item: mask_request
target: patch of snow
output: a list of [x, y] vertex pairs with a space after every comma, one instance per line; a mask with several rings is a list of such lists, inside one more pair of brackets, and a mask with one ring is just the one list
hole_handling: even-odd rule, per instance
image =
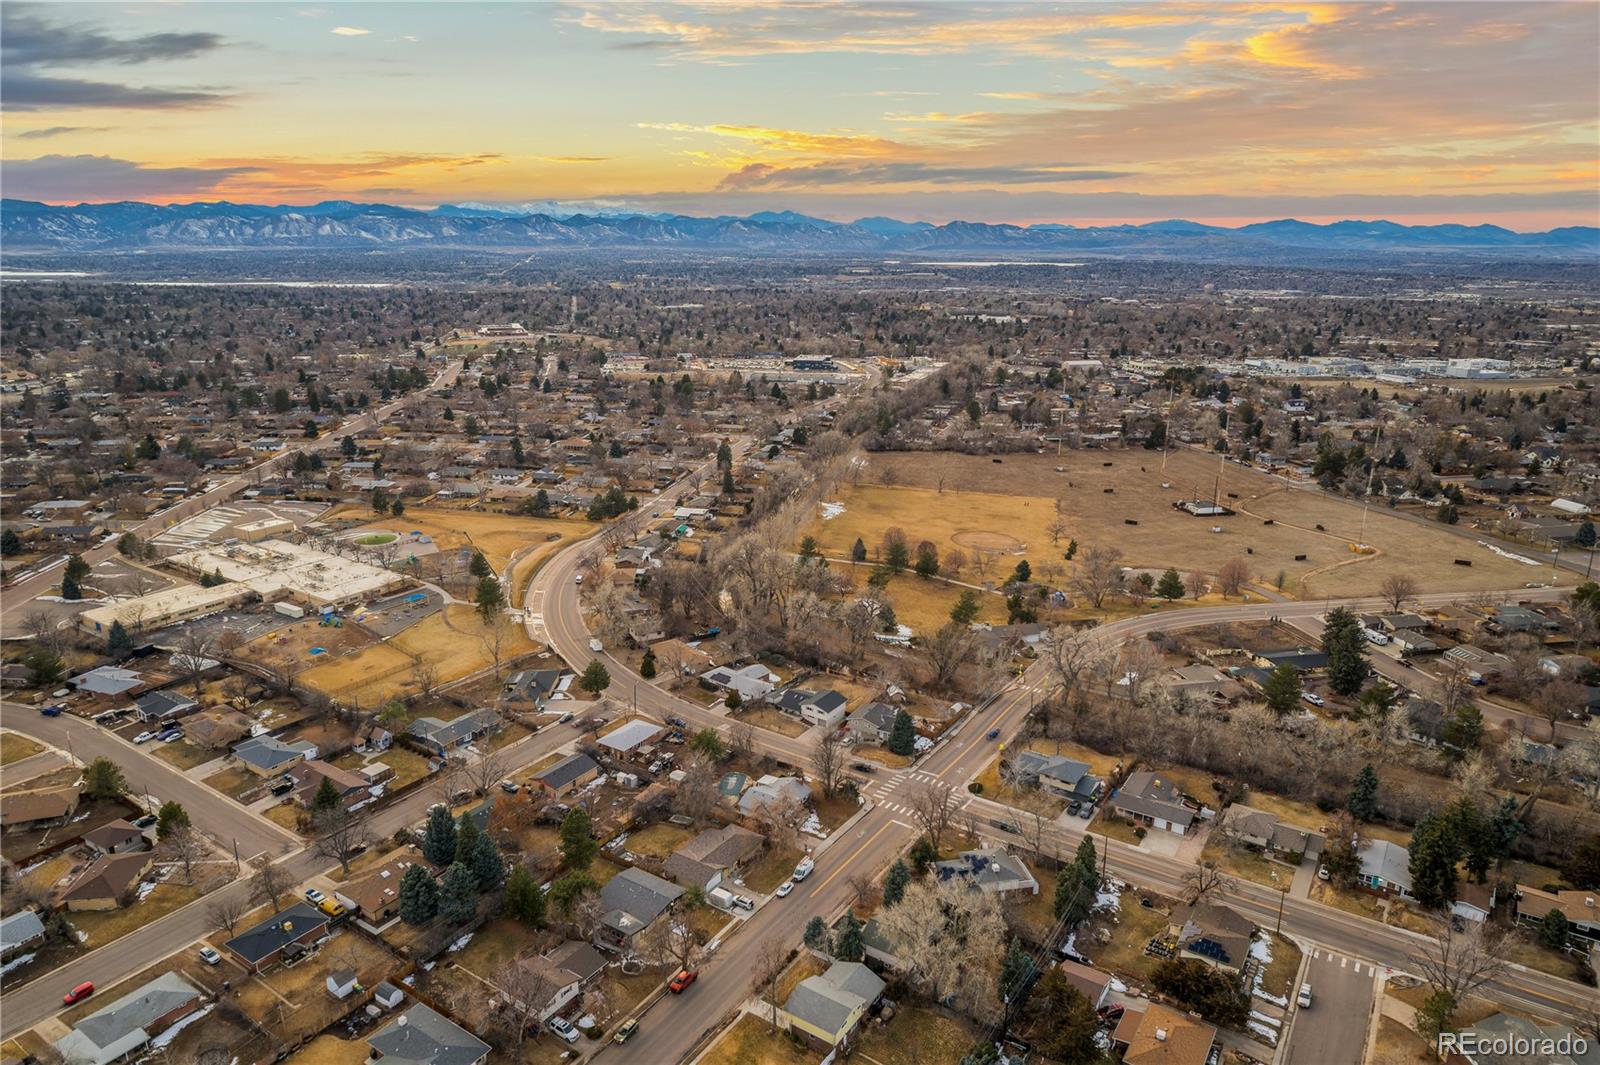
[[31, 952], [12, 959], [0, 965], [0, 975], [5, 975], [31, 962], [37, 956]]
[[800, 826], [800, 831], [818, 838], [827, 838], [827, 832], [823, 827], [819, 819], [815, 813], [810, 813]]
[[931, 749], [934, 741], [928, 737], [919, 735], [914, 742], [914, 751], [919, 754]]
[[473, 939], [475, 933], [469, 933], [456, 940], [447, 948], [447, 952], [452, 953], [458, 952], [465, 948]]
[[144, 881], [139, 884], [137, 891], [136, 901], [143, 901], [155, 888], [158, 883], [151, 881]]
[[845, 507], [842, 503], [828, 502], [823, 502], [820, 504], [821, 510], [821, 520], [826, 521], [831, 520], [836, 517], [845, 512]]
[[150, 1041], [149, 1046], [154, 1049], [161, 1049], [169, 1045], [184, 1028], [208, 1015], [216, 1006], [212, 1003], [180, 1019], [155, 1038]]
[[1248, 1016], [1253, 1020], [1258, 1021], [1275, 1029], [1280, 1029], [1282, 1025], [1282, 1020], [1260, 1012], [1252, 1010]]
[[1114, 993], [1125, 994], [1129, 991], [1126, 984], [1113, 977], [1108, 980], [1108, 985]]
[[407, 986], [413, 986], [415, 979], [415, 974], [409, 974], [402, 978], [401, 982]]
[[1253, 940], [1249, 949], [1250, 956], [1260, 962], [1263, 967], [1271, 964], [1273, 958], [1270, 938], [1264, 935]]
[[1278, 1031], [1250, 1019], [1247, 1023], [1247, 1028], [1253, 1033], [1259, 1036], [1271, 1046], [1276, 1046], [1279, 1036]]
[[1120, 896], [1115, 890], [1099, 890], [1097, 894], [1095, 904], [1093, 908], [1096, 911], [1120, 911]]

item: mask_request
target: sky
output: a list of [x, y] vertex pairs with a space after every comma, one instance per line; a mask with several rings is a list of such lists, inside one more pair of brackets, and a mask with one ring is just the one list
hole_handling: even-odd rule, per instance
[[1589, 3], [1113, 4], [773, 3], [731, 0], [721, 3], [360, 3], [4, 3], [0, 15], [0, 188], [6, 196], [57, 203], [114, 201], [308, 203], [337, 198], [430, 207], [442, 203], [565, 204], [711, 215], [787, 209], [844, 221], [872, 214], [931, 221], [1107, 223], [1183, 218], [1226, 225], [1281, 217], [1487, 223], [1523, 230], [1600, 223], [1600, 5]]

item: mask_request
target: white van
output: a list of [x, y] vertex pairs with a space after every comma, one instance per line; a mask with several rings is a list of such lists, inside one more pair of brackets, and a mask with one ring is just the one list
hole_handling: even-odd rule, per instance
[[1300, 1009], [1309, 1009], [1312, 1004], [1312, 987], [1308, 984], [1302, 984], [1297, 997], [1297, 1003]]
[[792, 879], [797, 882], [802, 881], [814, 870], [814, 862], [812, 858], [807, 855], [795, 868], [792, 875]]

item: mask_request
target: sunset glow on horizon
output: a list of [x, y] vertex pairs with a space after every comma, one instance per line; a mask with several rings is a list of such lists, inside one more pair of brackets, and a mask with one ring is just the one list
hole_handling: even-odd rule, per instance
[[765, 4], [6, 4], [0, 89], [4, 195], [53, 203], [210, 200], [299, 205], [337, 198], [408, 205], [565, 203], [706, 215], [789, 209], [842, 221], [875, 214], [929, 221], [1116, 223], [1181, 218], [1224, 225], [1279, 218], [1491, 223], [1523, 231], [1600, 223], [1600, 10], [1590, 3], [1185, 4], [1077, 5], [807, 2]]

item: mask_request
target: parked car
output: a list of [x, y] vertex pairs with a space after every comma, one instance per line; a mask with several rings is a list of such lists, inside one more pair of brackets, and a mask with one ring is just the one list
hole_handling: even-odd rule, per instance
[[851, 769], [865, 774], [873, 774], [877, 772], [877, 767], [874, 763], [857, 761], [851, 764]]
[[519, 790], [519, 785], [513, 780], [507, 779], [501, 781], [499, 785], [502, 791], [511, 794], [516, 794]]
[[1312, 993], [1311, 984], [1302, 984], [1297, 997], [1297, 1003], [1300, 1008], [1305, 1009], [1309, 1009], [1312, 1004]]
[[170, 742], [181, 739], [184, 735], [181, 729], [173, 728], [164, 731], [158, 734], [156, 739], [163, 743]]
[[697, 980], [698, 972], [694, 970], [680, 970], [669, 983], [669, 991], [675, 994], [681, 993]]
[[574, 720], [574, 714], [569, 712], [561, 715], [557, 722], [560, 724], [567, 724]]
[[1110, 1027], [1120, 1020], [1125, 1012], [1125, 1006], [1120, 1004], [1107, 1004], [1100, 1007], [1097, 1012], [1099, 1018], [1103, 1025]]
[[331, 918], [336, 918], [344, 916], [347, 911], [345, 907], [335, 899], [325, 897], [317, 903], [318, 909]]
[[598, 653], [603, 651], [604, 647], [602, 641], [597, 638], [591, 638], [589, 641], [589, 647], [592, 652]]
[[153, 827], [157, 824], [158, 820], [157, 816], [152, 814], [147, 814], [132, 820], [130, 823], [135, 827], [142, 829]]
[[320, 904], [327, 897], [319, 889], [313, 888], [308, 888], [305, 892], [306, 899], [313, 904]]
[[1093, 815], [1095, 808], [1094, 803], [1086, 803], [1078, 812], [1078, 818], [1085, 820], [1089, 820]]
[[134, 737], [133, 742], [135, 745], [146, 743], [155, 737], [158, 733], [151, 731], [144, 731]]
[[1328, 881], [1331, 879], [1331, 874], [1325, 865], [1319, 865], [1316, 876], [1319, 880]]
[[778, 886], [774, 893], [775, 897], [785, 897], [791, 893], [794, 887], [794, 880], [787, 880]]
[[72, 1005], [90, 996], [95, 991], [95, 985], [91, 982], [84, 982], [75, 987], [62, 997], [65, 1005]]
[[40, 710], [41, 716], [52, 717], [56, 717], [61, 715], [63, 708], [57, 704], [53, 704], [42, 707]]
[[554, 1034], [569, 1043], [576, 1043], [579, 1037], [579, 1032], [571, 1023], [558, 1016], [549, 1018], [547, 1025]]
[[579, 585], [583, 584], [584, 580], [584, 575], [581, 573], [575, 575], [574, 579], [574, 583]]
[[208, 965], [215, 966], [219, 964], [222, 960], [222, 955], [213, 947], [207, 945], [199, 949], [199, 958]]
[[666, 718], [666, 723], [677, 728], [687, 728], [687, 722], [682, 718], [678, 716], [670, 716]]
[[1069, 804], [1068, 809], [1068, 813], [1072, 815], [1078, 814], [1083, 805], [1080, 800], [1072, 800]]
[[1302, 699], [1309, 704], [1315, 706], [1320, 707], [1324, 705], [1325, 701], [1321, 696], [1311, 692], [1303, 692]]
[[811, 857], [807, 856], [800, 861], [795, 868], [792, 875], [792, 879], [797, 882], [802, 881], [812, 872], [815, 867], [814, 861]]
[[619, 1044], [626, 1043], [638, 1030], [640, 1022], [636, 1019], [631, 1019], [620, 1027], [614, 1035], [613, 1042]]

